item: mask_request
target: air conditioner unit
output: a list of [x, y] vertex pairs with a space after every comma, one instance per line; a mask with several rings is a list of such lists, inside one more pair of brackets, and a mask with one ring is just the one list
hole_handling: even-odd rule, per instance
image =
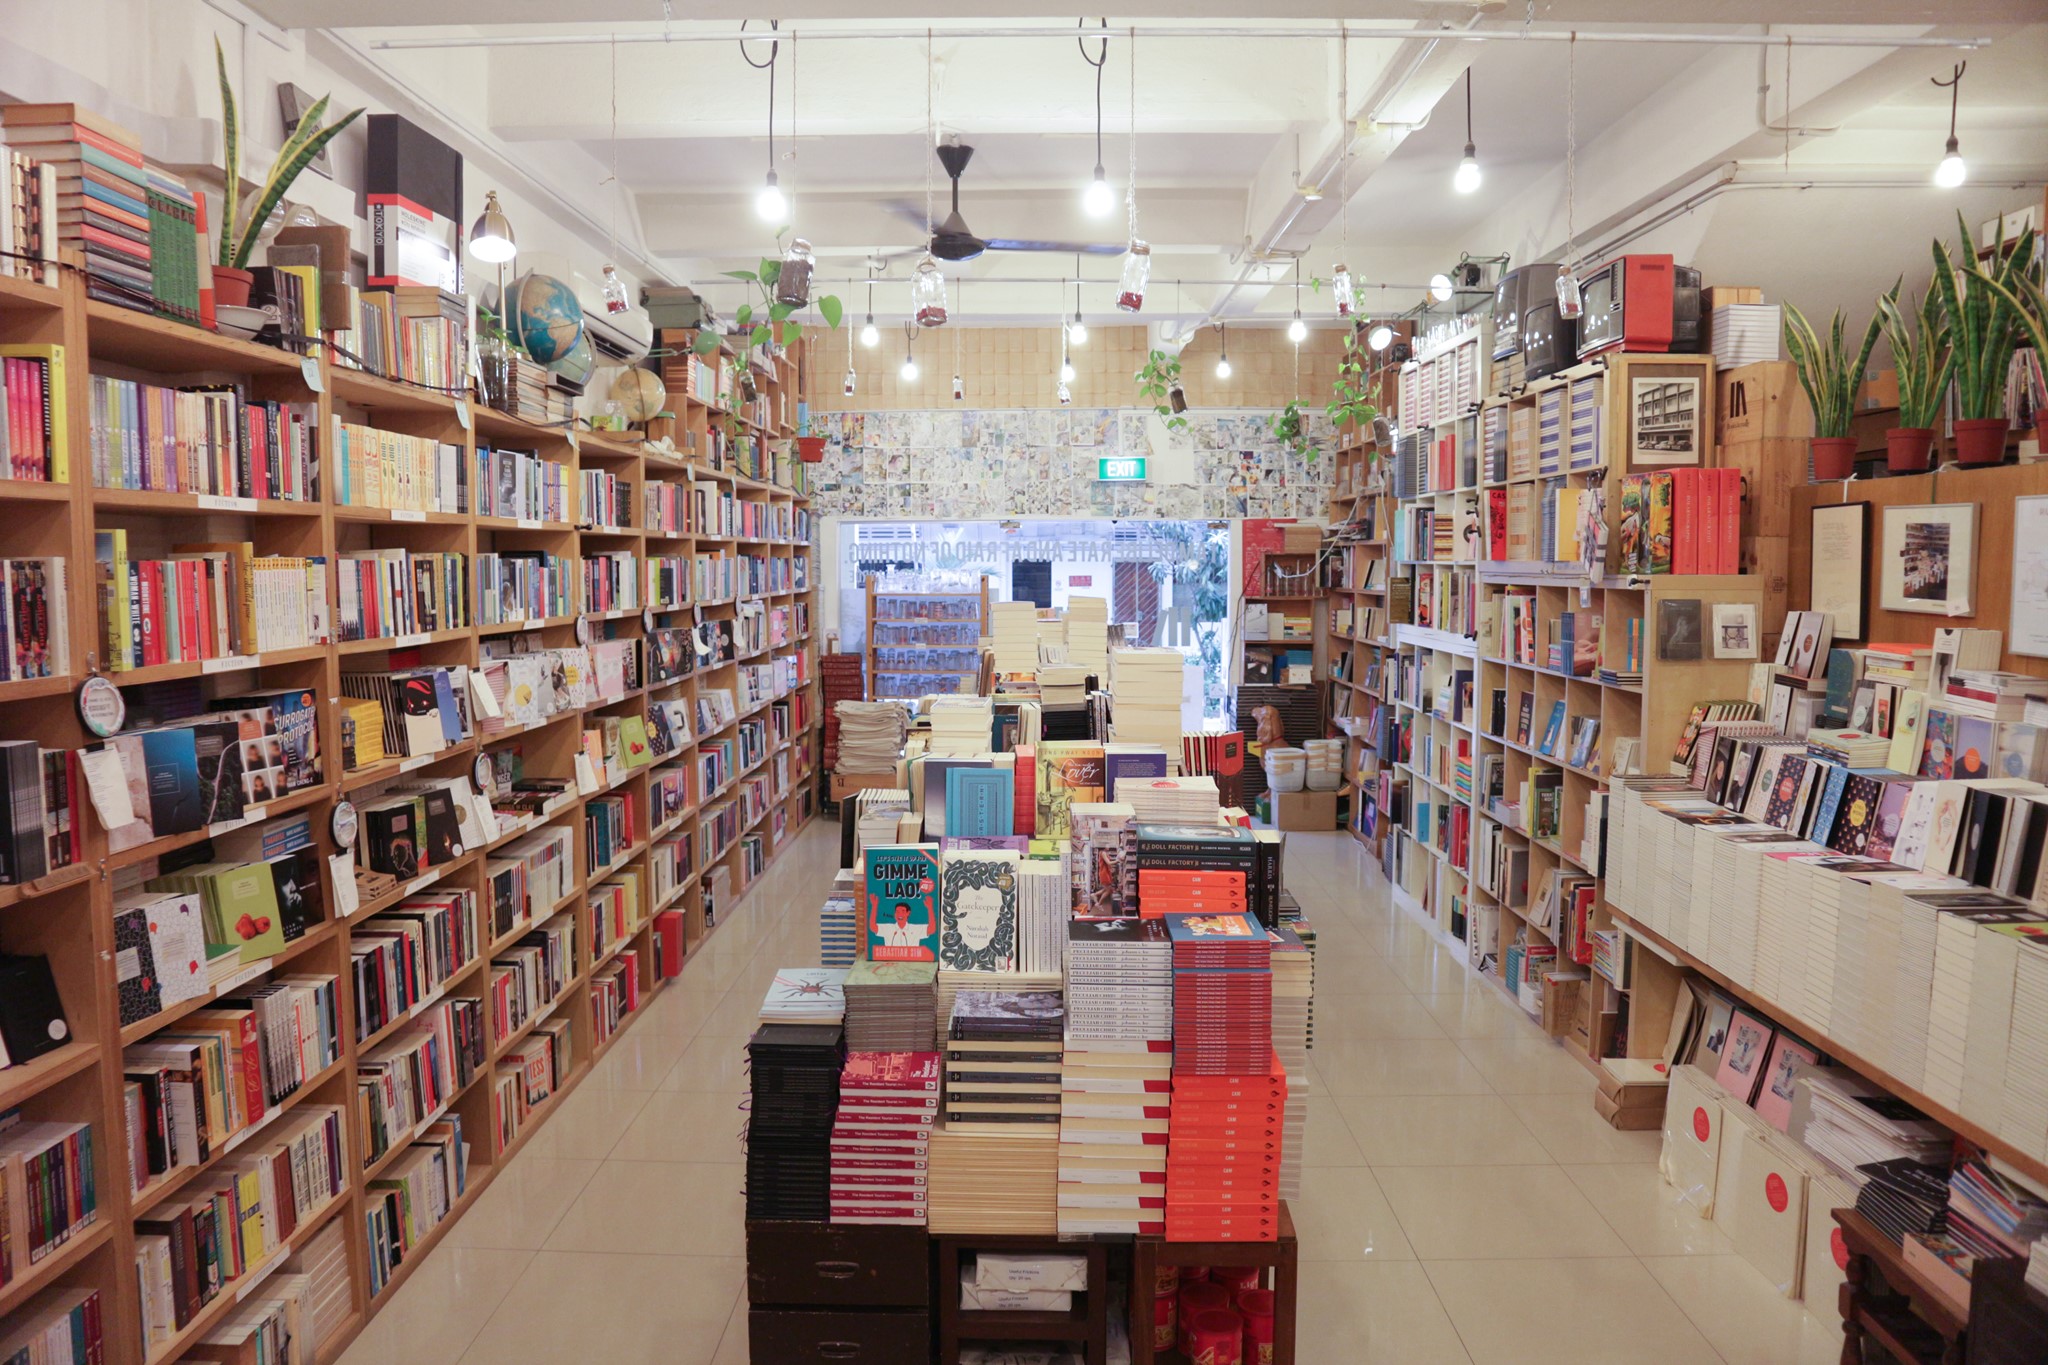
[[531, 270], [563, 281], [571, 287], [582, 309], [586, 329], [595, 351], [598, 366], [634, 366], [647, 357], [653, 342], [653, 326], [645, 311], [637, 306], [618, 314], [607, 313], [600, 281], [582, 273], [557, 254], [541, 252], [522, 252], [516, 261], [519, 275]]

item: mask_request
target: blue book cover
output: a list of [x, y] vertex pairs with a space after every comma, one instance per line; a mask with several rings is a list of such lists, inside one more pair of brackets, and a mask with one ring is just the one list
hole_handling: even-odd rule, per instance
[[990, 760], [980, 758], [928, 757], [919, 761], [918, 768], [922, 780], [921, 811], [925, 824], [924, 833], [927, 838], [937, 839], [948, 833], [946, 825], [949, 774], [954, 771], [969, 769], [988, 769]]
[[1850, 776], [1848, 768], [1835, 765], [1826, 765], [1825, 782], [1808, 835], [1813, 842], [1827, 844], [1833, 829], [1842, 795]]
[[451, 673], [445, 669], [438, 669], [432, 675], [443, 737], [448, 745], [460, 743], [463, 738], [462, 729], [462, 717], [453, 688]]
[[1167, 773], [1167, 755], [1163, 752], [1130, 752], [1106, 750], [1104, 758], [1105, 772], [1105, 801], [1117, 801], [1116, 788], [1119, 780], [1146, 780], [1165, 777]]
[[1008, 835], [1014, 832], [1014, 777], [1010, 771], [982, 768], [956, 768], [946, 774], [946, 815], [945, 832], [948, 837], [972, 837]]
[[894, 961], [933, 962], [937, 957], [939, 850], [936, 844], [870, 846], [864, 854], [868, 957], [875, 962]]
[[143, 732], [142, 739], [150, 822], [155, 838], [201, 829], [205, 812], [201, 794], [195, 733], [190, 727], [174, 727]]

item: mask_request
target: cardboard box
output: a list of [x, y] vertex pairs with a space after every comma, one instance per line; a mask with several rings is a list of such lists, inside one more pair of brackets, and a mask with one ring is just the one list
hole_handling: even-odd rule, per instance
[[1595, 1094], [1594, 1107], [1597, 1114], [1613, 1128], [1619, 1131], [1657, 1131], [1663, 1120], [1663, 1111], [1658, 1108], [1624, 1108], [1605, 1095]]
[[1895, 409], [1899, 406], [1899, 379], [1897, 369], [1885, 368], [1869, 373], [1858, 388], [1855, 403], [1856, 410]]
[[1282, 527], [1282, 552], [1289, 554], [1315, 554], [1321, 549], [1322, 529], [1319, 525], [1311, 523], [1292, 523]]
[[[1724, 1170], [1721, 1198], [1715, 1221], [1729, 1233], [1736, 1249], [1786, 1298], [1799, 1299], [1806, 1223], [1806, 1199], [1811, 1167], [1806, 1157], [1744, 1107], [1724, 1102], [1724, 1141], [1738, 1141], [1733, 1177]], [[1747, 1115], [1737, 1135], [1737, 1107]]]
[[1813, 428], [1810, 407], [1798, 381], [1796, 367], [1786, 360], [1753, 363], [1721, 371], [1717, 377], [1716, 444], [1728, 445], [1749, 441], [1791, 438], [1804, 440], [1812, 435]]
[[1679, 1201], [1704, 1218], [1714, 1216], [1722, 1156], [1723, 1130], [1721, 1107], [1724, 1094], [1709, 1074], [1697, 1066], [1687, 1065], [1673, 1070], [1664, 1117], [1664, 1141], [1660, 1157], [1660, 1169], [1666, 1181], [1676, 1187]]
[[1299, 792], [1272, 792], [1273, 812], [1273, 828], [1284, 831], [1328, 831], [1338, 828], [1337, 817], [1338, 793], [1330, 791], [1303, 791]]
[[1701, 309], [1703, 315], [1710, 316], [1715, 308], [1726, 305], [1762, 305], [1764, 301], [1762, 288], [1754, 286], [1712, 285], [1702, 290]]
[[895, 773], [843, 774], [834, 772], [830, 780], [830, 799], [836, 803], [849, 799], [860, 791], [869, 788], [892, 789], [898, 787]]
[[1553, 1037], [1563, 1037], [1576, 1026], [1585, 1012], [1585, 997], [1589, 982], [1585, 975], [1570, 975], [1563, 972], [1546, 972], [1542, 981], [1541, 1025], [1546, 1033]]

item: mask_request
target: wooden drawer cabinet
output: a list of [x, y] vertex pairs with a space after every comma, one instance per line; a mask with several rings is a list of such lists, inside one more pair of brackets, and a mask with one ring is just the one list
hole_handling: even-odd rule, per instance
[[748, 1295], [751, 1306], [778, 1306], [927, 1309], [930, 1301], [929, 1240], [923, 1227], [833, 1225], [813, 1222], [756, 1219], [747, 1222]]
[[927, 1313], [894, 1311], [864, 1312], [812, 1311], [803, 1309], [754, 1307], [750, 1310], [749, 1335], [751, 1359], [760, 1365], [891, 1365], [930, 1360], [930, 1321]]

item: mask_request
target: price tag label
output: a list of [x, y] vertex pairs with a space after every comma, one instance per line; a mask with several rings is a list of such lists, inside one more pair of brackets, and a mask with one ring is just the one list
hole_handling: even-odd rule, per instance
[[394, 521], [402, 522], [423, 523], [426, 518], [424, 511], [397, 509], [391, 509], [389, 518]]
[[542, 523], [539, 519], [527, 518], [518, 518], [518, 528], [524, 530], [538, 530], [542, 528]]
[[431, 638], [431, 632], [417, 632], [397, 637], [394, 643], [394, 648], [407, 648], [416, 647], [428, 643]]
[[301, 368], [303, 381], [312, 392], [317, 394], [324, 392], [324, 379], [321, 366], [317, 357], [309, 355], [302, 358]]
[[425, 766], [433, 760], [435, 756], [430, 754], [411, 757], [401, 763], [399, 769], [400, 773], [412, 771]]
[[257, 500], [253, 498], [221, 495], [202, 494], [196, 496], [197, 506], [203, 510], [238, 512], [253, 512], [257, 510]]
[[260, 660], [252, 656], [224, 656], [219, 658], [205, 660], [202, 664], [202, 674], [207, 675], [252, 668], [259, 666]]
[[466, 431], [472, 428], [472, 418], [470, 406], [467, 400], [458, 400], [455, 405], [456, 420], [461, 428]]

